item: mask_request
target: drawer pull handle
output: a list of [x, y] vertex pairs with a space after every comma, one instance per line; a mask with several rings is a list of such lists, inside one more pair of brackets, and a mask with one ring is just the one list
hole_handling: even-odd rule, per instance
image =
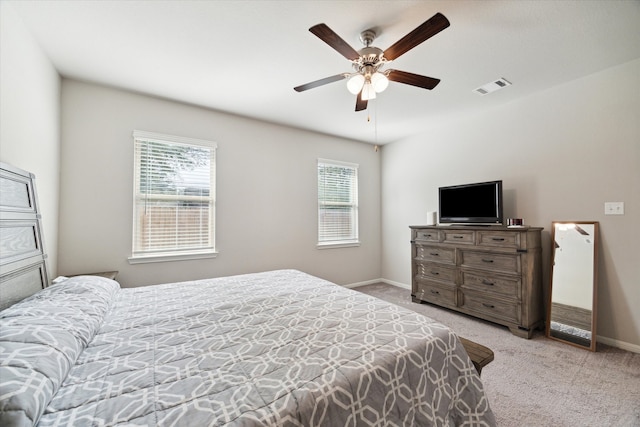
[[489, 308], [494, 309], [495, 307], [494, 305], [485, 303], [482, 303], [483, 306]]
[[439, 274], [439, 272], [435, 271], [431, 271], [430, 274], [436, 276], [440, 275]]
[[497, 241], [502, 241], [506, 240], [503, 238], [499, 238], [496, 237], [492, 238], [492, 240]]
[[483, 279], [482, 282], [482, 284], [490, 286], [494, 286], [494, 283], [486, 280], [487, 279]]
[[433, 253], [433, 252], [429, 254], [432, 256], [438, 256], [441, 254], [437, 253]]
[[492, 263], [495, 261], [491, 259], [482, 259], [483, 262], [488, 263]]
[[431, 290], [431, 293], [434, 294], [439, 295], [439, 291], [433, 290]]
[[453, 238], [458, 239], [463, 239], [464, 237], [465, 236], [455, 235], [454, 234]]

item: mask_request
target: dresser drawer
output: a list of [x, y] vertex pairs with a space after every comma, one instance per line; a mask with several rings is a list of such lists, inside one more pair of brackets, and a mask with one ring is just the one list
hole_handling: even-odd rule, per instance
[[482, 294], [471, 292], [463, 292], [460, 303], [462, 308], [466, 311], [476, 313], [488, 320], [494, 320], [520, 323], [520, 314], [519, 303], [515, 301], [511, 301], [488, 297], [486, 294]]
[[461, 287], [481, 292], [489, 292], [499, 294], [503, 296], [516, 299], [520, 297], [521, 287], [521, 276], [500, 276], [476, 270], [475, 271], [463, 270], [461, 273]]
[[439, 234], [437, 230], [416, 230], [414, 240], [420, 240], [434, 242], [439, 242]]
[[460, 252], [461, 260], [460, 265], [464, 267], [477, 268], [494, 271], [510, 273], [520, 274], [521, 270], [521, 264], [520, 255], [516, 254], [504, 254], [464, 250]]
[[456, 288], [439, 285], [435, 283], [427, 281], [423, 281], [419, 278], [416, 278], [417, 284], [415, 297], [421, 300], [433, 303], [441, 306], [456, 307], [457, 303], [457, 293]]
[[416, 243], [416, 256], [419, 260], [430, 261], [455, 265], [455, 249], [451, 248], [438, 247], [436, 246], [423, 245]]
[[432, 263], [416, 262], [416, 274], [422, 278], [429, 280], [433, 280], [445, 282], [455, 285], [456, 271], [455, 267], [447, 267], [441, 264]]
[[496, 231], [477, 231], [477, 245], [480, 246], [496, 248], [520, 248], [521, 240], [521, 233], [516, 232]]
[[475, 242], [475, 231], [459, 230], [445, 230], [447, 231], [442, 231], [444, 243], [461, 244], [473, 245]]

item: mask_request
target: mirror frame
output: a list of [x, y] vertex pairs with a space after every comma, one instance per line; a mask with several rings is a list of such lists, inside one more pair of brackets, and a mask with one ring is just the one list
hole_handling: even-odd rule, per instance
[[[566, 343], [575, 347], [596, 352], [597, 336], [596, 332], [597, 316], [598, 261], [599, 229], [599, 222], [595, 221], [553, 221], [551, 235], [551, 256], [550, 271], [549, 292], [547, 306], [546, 337], [550, 339]], [[553, 277], [555, 262], [556, 245], [555, 244], [556, 226], [562, 224], [586, 224], [594, 226], [594, 234], [593, 239], [594, 243], [593, 260], [592, 306], [591, 327], [591, 346], [586, 346], [567, 340], [557, 337], [551, 335], [551, 315], [553, 288]]]

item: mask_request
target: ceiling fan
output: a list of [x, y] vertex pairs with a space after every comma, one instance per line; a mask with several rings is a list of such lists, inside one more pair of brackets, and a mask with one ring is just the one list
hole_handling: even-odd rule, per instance
[[365, 47], [358, 52], [354, 49], [324, 23], [313, 26], [308, 30], [315, 35], [351, 62], [355, 73], [342, 73], [295, 87], [295, 91], [300, 92], [348, 78], [347, 87], [349, 91], [357, 96], [355, 111], [361, 111], [366, 109], [370, 99], [374, 99], [377, 93], [382, 92], [388, 85], [389, 81], [397, 82], [431, 90], [439, 83], [439, 79], [392, 69], [381, 71], [384, 66], [418, 45], [447, 28], [450, 24], [446, 17], [438, 12], [384, 51], [371, 45], [377, 34], [371, 29], [362, 32], [360, 38]]

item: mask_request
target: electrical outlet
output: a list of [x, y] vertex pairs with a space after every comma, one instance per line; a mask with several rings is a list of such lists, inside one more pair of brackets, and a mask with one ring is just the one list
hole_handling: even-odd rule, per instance
[[605, 215], [624, 215], [624, 202], [605, 202], [604, 205], [604, 210]]

